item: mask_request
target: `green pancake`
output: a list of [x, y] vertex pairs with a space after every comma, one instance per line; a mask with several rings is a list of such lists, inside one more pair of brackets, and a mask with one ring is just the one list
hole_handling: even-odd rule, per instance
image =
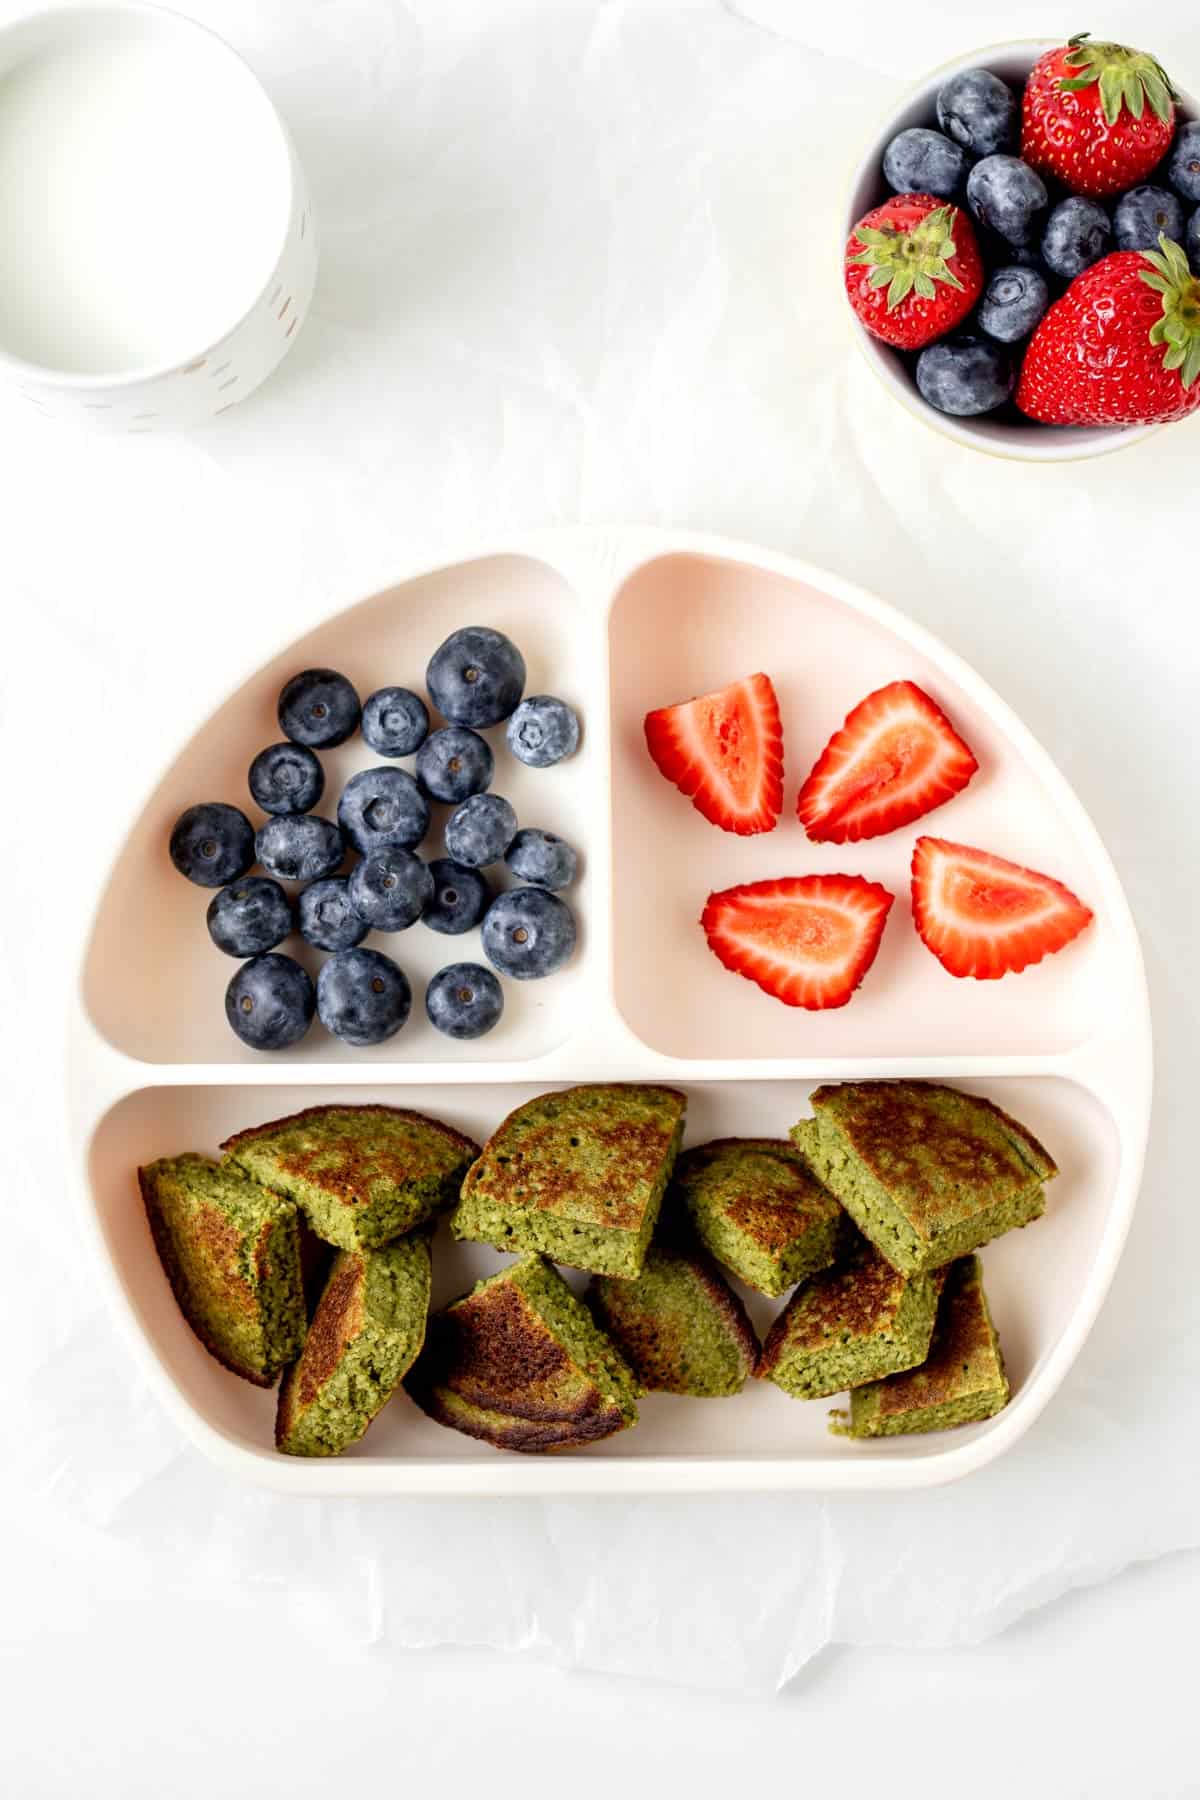
[[707, 1256], [674, 1248], [650, 1247], [641, 1273], [635, 1280], [595, 1276], [585, 1298], [596, 1320], [618, 1346], [643, 1388], [699, 1397], [731, 1396], [740, 1392], [757, 1361], [758, 1344], [744, 1307]]
[[686, 1097], [667, 1087], [606, 1084], [581, 1086], [538, 1097], [517, 1108], [499, 1127], [467, 1174], [451, 1224], [456, 1238], [489, 1243], [505, 1250], [534, 1250], [570, 1267], [631, 1278], [639, 1275], [682, 1134]]
[[1043, 1182], [1058, 1173], [1054, 1161], [1031, 1133], [990, 1101], [938, 1084], [915, 1081], [867, 1081], [818, 1088], [812, 1095], [814, 1118], [795, 1125], [791, 1135], [818, 1179], [833, 1193], [863, 1233], [900, 1272], [911, 1275], [945, 1265], [1008, 1230], [1027, 1224], [1044, 1212]]
[[542, 1257], [529, 1254], [431, 1318], [425, 1348], [407, 1377], [406, 1389], [419, 1406], [436, 1421], [500, 1448], [529, 1452], [578, 1448], [636, 1423], [637, 1382], [626, 1363], [558, 1273]]
[[294, 1201], [303, 1211], [313, 1231], [331, 1245], [348, 1250], [375, 1248], [415, 1229], [455, 1202], [462, 1178], [479, 1147], [458, 1131], [422, 1114], [376, 1104], [318, 1106], [237, 1134], [221, 1145], [231, 1163]]
[[308, 1456], [336, 1455], [362, 1436], [410, 1368], [424, 1340], [431, 1281], [429, 1231], [420, 1231], [374, 1251], [336, 1253], [299, 1359], [286, 1374], [280, 1391], [276, 1425], [276, 1446], [285, 1453]]
[[141, 1192], [154, 1243], [176, 1299], [193, 1332], [215, 1358], [234, 1373], [259, 1386], [272, 1387], [282, 1368], [298, 1355], [305, 1338], [306, 1322], [299, 1222], [295, 1205], [239, 1172], [195, 1153], [156, 1162], [138, 1171]]
[[991, 1418], [1007, 1404], [1010, 1394], [999, 1341], [990, 1316], [979, 1259], [972, 1255], [955, 1262], [948, 1270], [928, 1357], [921, 1366], [856, 1389], [851, 1393], [849, 1415], [834, 1412], [830, 1429], [841, 1435], [860, 1438], [939, 1431]]
[[830, 1395], [923, 1362], [928, 1352], [943, 1277], [940, 1271], [908, 1278], [901, 1275], [865, 1241], [860, 1240], [847, 1257], [832, 1268], [821, 1271], [800, 1286], [772, 1326], [765, 1341], [757, 1372], [794, 1397], [808, 1399]]
[[847, 1217], [835, 1198], [814, 1178], [797, 1148], [785, 1140], [724, 1138], [683, 1152], [676, 1164], [667, 1203], [669, 1211], [677, 1202], [684, 1208], [698, 1239], [713, 1256], [752, 1288], [774, 1297], [835, 1260]]

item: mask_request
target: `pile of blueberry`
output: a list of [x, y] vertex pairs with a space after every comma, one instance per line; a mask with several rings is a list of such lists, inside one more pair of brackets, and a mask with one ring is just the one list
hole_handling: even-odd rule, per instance
[[[548, 976], [569, 960], [577, 940], [574, 916], [559, 894], [576, 876], [576, 852], [562, 839], [539, 829], [521, 829], [510, 802], [491, 792], [495, 755], [480, 730], [506, 721], [506, 745], [526, 766], [545, 768], [573, 754], [579, 740], [579, 721], [566, 703], [549, 695], [523, 697], [526, 664], [511, 639], [487, 627], [467, 627], [449, 636], [428, 663], [426, 691], [447, 724], [431, 730], [429, 710], [421, 696], [403, 687], [380, 688], [363, 705], [349, 679], [330, 669], [309, 669], [289, 679], [279, 696], [278, 719], [285, 739], [255, 755], [248, 774], [249, 794], [267, 817], [257, 831], [240, 808], [220, 802], [189, 806], [170, 834], [171, 861], [188, 880], [217, 891], [206, 912], [210, 937], [220, 950], [243, 961], [226, 988], [225, 1013], [237, 1037], [258, 1050], [282, 1050], [305, 1036], [315, 1014], [331, 1033], [357, 1047], [382, 1042], [400, 1030], [411, 1013], [411, 984], [395, 960], [362, 942], [369, 932], [401, 932], [419, 921], [440, 934], [461, 935], [480, 925], [483, 951], [492, 967], [464, 960], [446, 965], [429, 982], [424, 1002], [432, 1025], [454, 1039], [479, 1038], [499, 1021], [504, 1003], [497, 972], [521, 981]], [[316, 751], [345, 743], [359, 728], [369, 749], [390, 760], [415, 755], [415, 775], [386, 763], [351, 776], [340, 795], [334, 820], [314, 812], [325, 792], [325, 773]], [[316, 979], [277, 947], [294, 930], [327, 956]], [[426, 862], [416, 853], [433, 823], [431, 801], [452, 807], [444, 826], [445, 855]], [[483, 870], [502, 861], [521, 885], [495, 894]], [[294, 906], [282, 883], [302, 884]], [[348, 873], [342, 871], [348, 852], [358, 855]]]
[[1078, 276], [1114, 251], [1158, 250], [1162, 234], [1183, 246], [1194, 272], [1200, 275], [1200, 123], [1183, 121], [1153, 179], [1101, 200], [1076, 193], [1016, 155], [1021, 140], [1021, 100], [1011, 87], [988, 69], [976, 68], [954, 75], [936, 96], [936, 124], [904, 129], [886, 146], [883, 177], [893, 192], [929, 194], [965, 206], [975, 223], [985, 269], [984, 286], [977, 308], [960, 333], [923, 349], [914, 372], [926, 402], [953, 415], [974, 415], [994, 410], [1007, 402], [1026, 343], [1049, 308]]

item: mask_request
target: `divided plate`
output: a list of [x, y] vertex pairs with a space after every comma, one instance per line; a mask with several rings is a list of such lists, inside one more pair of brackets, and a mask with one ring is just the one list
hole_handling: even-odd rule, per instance
[[[155, 788], [121, 849], [96, 912], [70, 1029], [69, 1116], [82, 1168], [85, 1224], [105, 1286], [147, 1376], [189, 1436], [221, 1465], [285, 1491], [330, 1494], [524, 1494], [918, 1486], [954, 1478], [994, 1458], [1028, 1428], [1076, 1357], [1114, 1273], [1135, 1200], [1149, 1117], [1151, 1063], [1148, 1003], [1137, 937], [1116, 874], [1087, 815], [1037, 741], [968, 666], [884, 603], [798, 561], [705, 536], [581, 528], [542, 533], [452, 566], [414, 574], [294, 642], [201, 726]], [[857, 1445], [827, 1435], [825, 1404], [796, 1402], [764, 1382], [720, 1403], [650, 1395], [637, 1429], [573, 1455], [508, 1456], [433, 1424], [400, 1395], [355, 1449], [336, 1461], [284, 1458], [272, 1450], [273, 1399], [219, 1369], [185, 1327], [154, 1255], [135, 1183], [136, 1166], [162, 1154], [215, 1148], [233, 1130], [328, 1099], [375, 1098], [428, 1111], [484, 1139], [514, 1105], [548, 1087], [589, 1079], [657, 1079], [688, 1091], [688, 1142], [720, 1135], [786, 1135], [818, 1082], [871, 1076], [945, 1079], [992, 1097], [1042, 1136], [1061, 1166], [1043, 1221], [984, 1250], [988, 1286], [1013, 1385], [1013, 1402], [995, 1419], [951, 1433]], [[363, 1053], [314, 1028], [296, 1050], [271, 1058], [244, 1049], [224, 1023], [223, 990], [234, 965], [210, 946], [202, 919], [209, 895], [181, 881], [165, 854], [170, 824], [187, 803], [210, 798], [246, 805], [245, 772], [254, 751], [277, 738], [274, 699], [289, 673], [322, 662], [344, 670], [364, 694], [387, 682], [421, 686], [427, 657], [452, 628], [484, 622], [510, 633], [527, 656], [530, 692], [558, 692], [580, 711], [585, 732], [578, 756], [548, 771], [527, 770], [501, 752], [495, 781], [525, 823], [557, 829], [581, 851], [581, 879], [569, 894], [582, 930], [573, 965], [549, 981], [507, 985], [502, 1025], [476, 1045], [455, 1045], [428, 1026], [421, 1005], [425, 979], [448, 960], [479, 956], [477, 935], [447, 940], [420, 927], [380, 940], [413, 980], [414, 1016], [397, 1039]], [[810, 844], [791, 811], [797, 785], [849, 708], [872, 688], [902, 676], [930, 689], [976, 751], [982, 771], [926, 828], [1056, 874], [1093, 906], [1096, 922], [1074, 946], [1021, 975], [993, 983], [955, 981], [921, 945], [910, 925], [907, 867], [919, 826], [857, 846]], [[821, 871], [864, 873], [897, 894], [879, 957], [849, 1007], [824, 1014], [794, 1012], [720, 969], [696, 923], [708, 891], [737, 881]], [[748, 841], [717, 832], [656, 774], [643, 749], [644, 711], [761, 667], [773, 675], [783, 710], [788, 804], [776, 831]], [[453, 1245], [444, 1226], [435, 1243], [435, 1304], [505, 1260], [483, 1247]], [[352, 770], [377, 761], [359, 741], [323, 755], [332, 797]], [[746, 1294], [760, 1329], [779, 1304]]]

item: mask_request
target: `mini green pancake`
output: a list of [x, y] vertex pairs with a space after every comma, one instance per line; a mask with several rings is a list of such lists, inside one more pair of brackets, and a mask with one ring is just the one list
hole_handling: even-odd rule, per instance
[[313, 1231], [331, 1245], [348, 1250], [375, 1248], [413, 1230], [455, 1202], [462, 1179], [479, 1146], [459, 1132], [425, 1115], [377, 1104], [320, 1106], [237, 1134], [221, 1146], [232, 1164], [291, 1199], [302, 1209]]
[[425, 1348], [405, 1382], [412, 1399], [435, 1420], [499, 1448], [530, 1452], [577, 1448], [636, 1423], [637, 1381], [622, 1357], [560, 1276], [541, 1256], [531, 1255], [489, 1278], [431, 1319]]
[[835, 1261], [847, 1216], [832, 1195], [815, 1179], [797, 1148], [787, 1141], [767, 1139], [721, 1139], [683, 1152], [676, 1164], [667, 1205], [681, 1203], [698, 1238], [710, 1254], [755, 1290], [777, 1298], [800, 1280]]
[[678, 1249], [651, 1246], [640, 1275], [633, 1281], [599, 1275], [593, 1280], [586, 1297], [595, 1318], [616, 1344], [644, 1388], [701, 1398], [739, 1394], [757, 1361], [758, 1343], [742, 1303], [707, 1256]]
[[176, 1299], [193, 1332], [215, 1358], [234, 1373], [259, 1386], [272, 1387], [282, 1368], [299, 1354], [306, 1330], [299, 1219], [294, 1205], [241, 1173], [198, 1154], [186, 1154], [139, 1169], [139, 1183], [154, 1243]]
[[336, 1455], [361, 1437], [411, 1367], [424, 1341], [431, 1280], [429, 1232], [420, 1231], [374, 1251], [336, 1253], [299, 1359], [286, 1374], [280, 1391], [276, 1425], [276, 1446], [289, 1454], [309, 1456]]
[[907, 1278], [900, 1274], [862, 1239], [842, 1262], [802, 1283], [775, 1322], [766, 1338], [757, 1371], [794, 1397], [808, 1399], [830, 1395], [921, 1363], [928, 1353], [943, 1275], [939, 1272]]
[[928, 1357], [921, 1366], [856, 1389], [851, 1393], [848, 1424], [844, 1413], [834, 1413], [831, 1430], [857, 1439], [938, 1431], [990, 1418], [1007, 1404], [1010, 1392], [998, 1338], [992, 1323], [978, 1257], [968, 1256], [949, 1266]]
[[667, 1087], [605, 1084], [576, 1087], [536, 1098], [516, 1109], [500, 1126], [466, 1176], [451, 1224], [456, 1238], [485, 1242], [507, 1250], [533, 1250], [569, 1267], [633, 1279], [640, 1272], [682, 1134], [686, 1101], [682, 1094]]
[[869, 1081], [820, 1087], [812, 1094], [813, 1118], [794, 1127], [791, 1135], [818, 1179], [829, 1188], [866, 1237], [902, 1273], [912, 1275], [947, 1264], [1006, 1231], [1029, 1223], [1044, 1212], [1043, 1182], [1058, 1173], [1054, 1161], [1031, 1133], [990, 1101], [945, 1086], [917, 1081]]

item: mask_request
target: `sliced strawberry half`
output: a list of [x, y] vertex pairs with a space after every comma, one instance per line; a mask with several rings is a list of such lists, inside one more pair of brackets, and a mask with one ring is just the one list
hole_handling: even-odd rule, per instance
[[965, 787], [978, 767], [976, 758], [929, 695], [911, 681], [900, 680], [879, 688], [856, 706], [828, 744], [798, 794], [797, 813], [811, 839], [841, 843], [881, 835], [909, 823], [948, 800]]
[[1023, 969], [1070, 943], [1092, 921], [1093, 913], [1069, 889], [1051, 877], [1000, 858], [984, 850], [929, 837], [918, 838], [912, 862], [912, 902], [915, 925], [924, 943], [954, 976], [989, 980]]
[[836, 874], [786, 878], [739, 885], [710, 895], [700, 920], [710, 947], [726, 968], [749, 979], [787, 1005], [816, 1011], [846, 1005], [875, 958], [894, 896], [883, 887], [862, 877]]
[[648, 713], [644, 722], [648, 751], [662, 774], [685, 794], [706, 819], [729, 832], [748, 835], [769, 831], [777, 822], [783, 807], [782, 730], [778, 702], [771, 679], [759, 672], [713, 693]]

